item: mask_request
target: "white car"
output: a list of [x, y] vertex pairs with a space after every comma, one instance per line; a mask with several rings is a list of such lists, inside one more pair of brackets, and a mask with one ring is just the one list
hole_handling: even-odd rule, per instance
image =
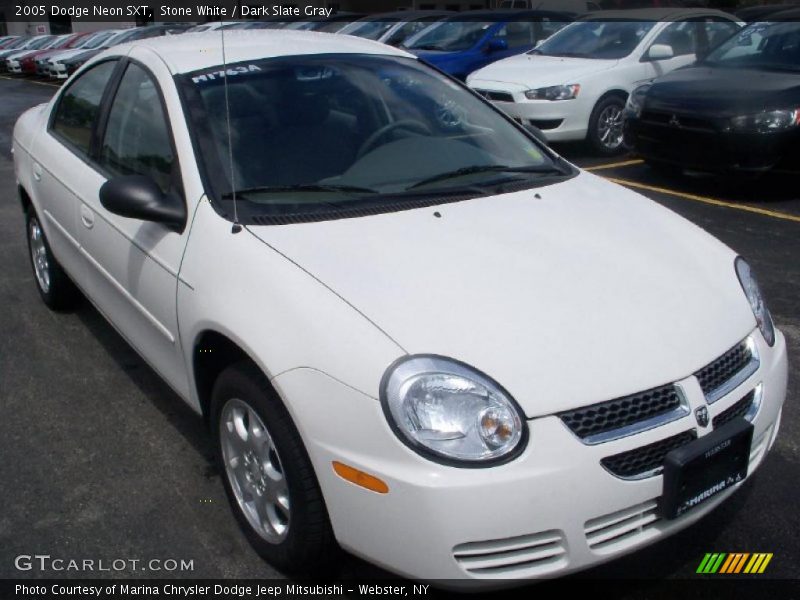
[[682, 66], [690, 64], [738, 30], [743, 24], [727, 13], [712, 10], [672, 8], [596, 12], [562, 29], [532, 51], [496, 62], [473, 73], [467, 80], [468, 85], [492, 101], [513, 118], [540, 128], [551, 142], [586, 140], [601, 154], [614, 154], [622, 149], [623, 110], [628, 95], [636, 87]]
[[230, 31], [224, 56], [216, 33], [153, 39], [114, 47], [83, 66], [48, 103], [22, 114], [13, 133], [14, 160], [36, 285], [47, 306], [65, 308], [79, 289], [185, 401], [208, 421], [233, 510], [252, 545], [276, 567], [309, 572], [335, 557], [336, 545], [406, 577], [447, 581], [449, 585], [506, 585], [508, 580], [568, 574], [634, 551], [693, 524], [722, 502], [762, 463], [778, 432], [787, 383], [786, 341], [772, 321], [747, 262], [707, 233], [654, 202], [570, 165], [469, 90], [400, 50], [358, 38], [314, 33]]

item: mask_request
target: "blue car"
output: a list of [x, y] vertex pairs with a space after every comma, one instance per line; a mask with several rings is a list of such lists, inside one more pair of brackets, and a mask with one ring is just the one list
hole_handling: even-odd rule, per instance
[[422, 59], [454, 77], [464, 80], [472, 72], [498, 60], [530, 50], [575, 18], [574, 14], [549, 11], [472, 11], [450, 17], [432, 25], [405, 42], [405, 48]]

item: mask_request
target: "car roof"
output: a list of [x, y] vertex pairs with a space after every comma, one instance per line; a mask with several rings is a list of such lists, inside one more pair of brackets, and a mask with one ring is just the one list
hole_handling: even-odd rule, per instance
[[606, 19], [613, 20], [652, 21], [667, 21], [696, 16], [722, 16], [732, 20], [737, 19], [733, 15], [719, 10], [698, 8], [691, 8], [672, 7], [668, 8], [650, 8], [640, 9], [618, 10], [593, 11], [582, 16], [580, 20], [602, 20]]
[[800, 7], [790, 9], [786, 10], [779, 11], [781, 12], [771, 13], [762, 20], [769, 21], [791, 21], [796, 20], [800, 21]]
[[[224, 33], [225, 47], [225, 57], [228, 64], [285, 56], [327, 54], [364, 54], [414, 57], [408, 53], [390, 46], [362, 38], [318, 32], [287, 30], [229, 30]], [[133, 47], [145, 47], [157, 54], [175, 74], [184, 73], [221, 65], [223, 61], [220, 31], [213, 31], [145, 39], [116, 46], [105, 55], [126, 55]]]

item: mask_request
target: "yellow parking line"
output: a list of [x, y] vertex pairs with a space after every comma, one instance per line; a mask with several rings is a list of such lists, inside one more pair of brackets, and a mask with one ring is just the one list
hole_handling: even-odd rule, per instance
[[4, 76], [0, 76], [0, 80], [1, 79], [12, 81], [25, 81], [29, 83], [51, 87], [60, 87], [61, 83], [54, 83], [19, 79], [11, 77]]
[[634, 159], [613, 163], [605, 164], [583, 168], [588, 171], [593, 171], [611, 169], [642, 164], [644, 161], [640, 159]]
[[644, 184], [637, 182], [616, 178], [607, 177], [608, 180], [621, 185], [644, 190], [673, 196], [689, 200], [753, 213], [789, 221], [800, 222], [800, 216], [753, 206], [749, 205], [730, 202], [708, 197], [696, 195]]

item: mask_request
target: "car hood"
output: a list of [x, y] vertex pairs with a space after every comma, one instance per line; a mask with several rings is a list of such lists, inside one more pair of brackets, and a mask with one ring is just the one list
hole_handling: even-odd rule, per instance
[[756, 322], [734, 273], [735, 252], [672, 212], [628, 190], [586, 173], [568, 181], [532, 190], [362, 218], [283, 226], [257, 226], [250, 228], [257, 237], [313, 275], [364, 314], [409, 353], [441, 354], [467, 363], [490, 375], [512, 394], [529, 417], [545, 415], [630, 394], [688, 377], [746, 337]]
[[677, 70], [657, 80], [648, 91], [645, 102], [648, 109], [688, 113], [699, 113], [722, 117], [779, 108], [796, 108], [800, 103], [800, 74], [752, 69], [713, 68], [706, 66], [696, 66]]
[[619, 62], [615, 60], [600, 60], [576, 58], [556, 57], [522, 54], [498, 61], [473, 73], [469, 80], [470, 85], [478, 86], [484, 83], [494, 83], [509, 84], [524, 89], [564, 84], [581, 83], [581, 79], [612, 68]]

